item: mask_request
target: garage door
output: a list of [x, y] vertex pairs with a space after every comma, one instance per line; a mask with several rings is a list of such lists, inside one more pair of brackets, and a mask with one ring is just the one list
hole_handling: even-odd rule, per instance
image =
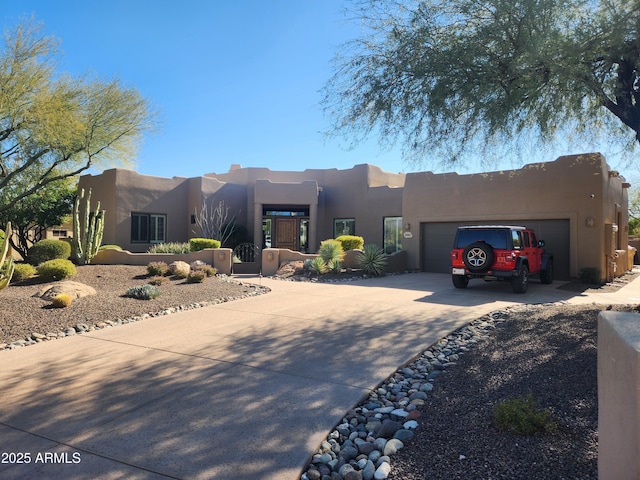
[[[493, 224], [498, 222], [479, 222], [438, 222], [421, 224], [421, 269], [426, 272], [443, 273], [450, 273], [450, 252], [456, 232], [458, 226], [470, 225]], [[555, 279], [566, 280], [570, 278], [569, 261], [570, 231], [568, 219], [558, 219], [556, 220], [529, 220], [524, 222], [520, 220], [500, 221], [499, 224], [524, 226], [535, 230], [539, 240], [544, 240], [546, 245], [545, 250], [554, 254]]]

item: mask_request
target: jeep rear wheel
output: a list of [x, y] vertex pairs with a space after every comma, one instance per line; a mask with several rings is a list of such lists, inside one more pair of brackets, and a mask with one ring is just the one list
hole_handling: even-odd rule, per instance
[[512, 288], [515, 293], [526, 293], [528, 286], [528, 278], [529, 270], [527, 265], [522, 265], [521, 269], [518, 275], [511, 278], [511, 282]]
[[455, 288], [457, 288], [462, 289], [467, 287], [469, 281], [467, 277], [463, 275], [452, 275], [453, 286], [454, 284]]
[[468, 270], [475, 273], [481, 273], [489, 270], [494, 260], [494, 254], [491, 246], [483, 242], [476, 242], [469, 245], [464, 249], [463, 256], [463, 261]]

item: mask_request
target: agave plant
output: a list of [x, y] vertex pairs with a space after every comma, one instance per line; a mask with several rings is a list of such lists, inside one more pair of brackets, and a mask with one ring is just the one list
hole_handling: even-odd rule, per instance
[[319, 275], [323, 274], [327, 272], [327, 266], [324, 260], [320, 257], [316, 257], [310, 262], [309, 266], [309, 270], [313, 273], [317, 275]]
[[340, 260], [332, 259], [326, 264], [327, 266], [328, 271], [332, 273], [340, 273], [342, 269], [342, 264]]
[[341, 242], [336, 240], [330, 239], [321, 242], [318, 252], [319, 255], [327, 265], [332, 261], [336, 261], [341, 262], [343, 258], [344, 252]]
[[374, 244], [369, 244], [364, 246], [362, 251], [357, 258], [357, 264], [367, 275], [376, 276], [380, 276], [384, 274], [385, 267], [387, 263], [387, 259], [383, 250]]
[[8, 222], [4, 233], [4, 237], [0, 246], [0, 290], [1, 290], [8, 286], [13, 274], [15, 268], [12, 255], [12, 249], [9, 242], [12, 234], [11, 223]]

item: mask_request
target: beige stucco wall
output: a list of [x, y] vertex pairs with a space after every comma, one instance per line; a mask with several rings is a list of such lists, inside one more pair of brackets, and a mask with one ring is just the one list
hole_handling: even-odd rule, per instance
[[[299, 203], [315, 207], [316, 229], [310, 251], [314, 251], [322, 240], [333, 237], [333, 222], [339, 218], [356, 218], [356, 234], [364, 237], [366, 243], [383, 244], [383, 217], [402, 216], [404, 225], [410, 224], [412, 238], [403, 238], [408, 270], [419, 270], [421, 250], [420, 224], [424, 222], [453, 222], [476, 221], [496, 223], [506, 220], [567, 219], [570, 227], [570, 276], [577, 276], [582, 267], [598, 267], [604, 276], [616, 262], [615, 251], [626, 249], [628, 239], [627, 188], [624, 179], [611, 171], [601, 154], [585, 154], [561, 157], [552, 162], [534, 163], [519, 169], [468, 175], [423, 173], [400, 174], [384, 172], [377, 167], [364, 164], [348, 169], [306, 170], [299, 172], [272, 171], [265, 168], [242, 168], [235, 166], [227, 173], [191, 178], [159, 178], [121, 169], [106, 170], [102, 175], [81, 176], [80, 187], [93, 189], [93, 202], [100, 200], [106, 212], [104, 244], [117, 244], [133, 252], [145, 252], [149, 244], [131, 244], [131, 212], [160, 213], [167, 215], [167, 241], [181, 242], [201, 234], [190, 219], [205, 199], [213, 205], [222, 200], [240, 225], [245, 226], [254, 239], [261, 239], [261, 205], [268, 203], [291, 206]], [[612, 243], [605, 239], [606, 224], [619, 224], [615, 239], [611, 226], [606, 232]], [[616, 264], [627, 263], [618, 259]]]
[[[383, 238], [382, 216], [401, 216], [404, 174], [392, 174], [370, 165], [359, 165], [350, 169], [306, 170], [302, 172], [283, 172], [260, 168], [235, 168], [224, 174], [209, 174], [202, 177], [186, 178], [181, 177], [165, 178], [143, 175], [127, 169], [110, 169], [99, 175], [83, 175], [80, 180], [80, 188], [92, 188], [94, 202], [100, 199], [106, 211], [104, 243], [120, 245], [124, 249], [134, 252], [143, 252], [150, 248], [148, 244], [131, 244], [131, 212], [160, 213], [167, 215], [167, 241], [180, 242], [201, 234], [196, 225], [191, 224], [191, 218], [205, 201], [212, 206], [223, 200], [228, 207], [230, 217], [235, 216], [237, 223], [246, 227], [253, 238], [261, 239], [261, 212], [255, 213], [261, 204], [291, 205], [300, 202], [304, 205], [317, 205], [314, 251], [322, 240], [333, 237], [333, 221], [337, 218], [356, 218], [356, 234], [364, 237], [366, 242], [381, 245]], [[259, 196], [256, 200], [256, 187]]]
[[572, 276], [577, 276], [581, 267], [598, 267], [603, 273], [607, 271], [607, 259], [605, 255], [604, 224], [621, 222], [619, 244], [625, 247], [628, 240], [627, 195], [623, 177], [612, 176], [603, 156], [599, 154], [585, 154], [560, 157], [556, 161], [531, 164], [519, 169], [467, 175], [450, 174], [437, 174], [426, 172], [407, 174], [403, 199], [403, 222], [412, 224], [413, 238], [405, 239], [403, 246], [408, 252], [408, 265], [410, 269], [420, 269], [420, 241], [419, 226], [422, 222], [446, 222], [485, 221], [489, 223], [498, 223], [516, 218], [524, 220], [543, 219], [568, 219], [570, 223], [570, 272]]
[[597, 372], [598, 394], [598, 477], [601, 480], [630, 480], [640, 478], [640, 316], [634, 313], [606, 311], [599, 314], [598, 321], [598, 368]]

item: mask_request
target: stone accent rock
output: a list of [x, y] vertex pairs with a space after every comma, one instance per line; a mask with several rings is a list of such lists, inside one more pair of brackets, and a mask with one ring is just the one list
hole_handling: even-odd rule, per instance
[[56, 296], [60, 294], [67, 294], [74, 300], [89, 295], [94, 295], [97, 293], [94, 288], [83, 283], [66, 280], [45, 285], [38, 293], [34, 295], [44, 300], [51, 301]]

